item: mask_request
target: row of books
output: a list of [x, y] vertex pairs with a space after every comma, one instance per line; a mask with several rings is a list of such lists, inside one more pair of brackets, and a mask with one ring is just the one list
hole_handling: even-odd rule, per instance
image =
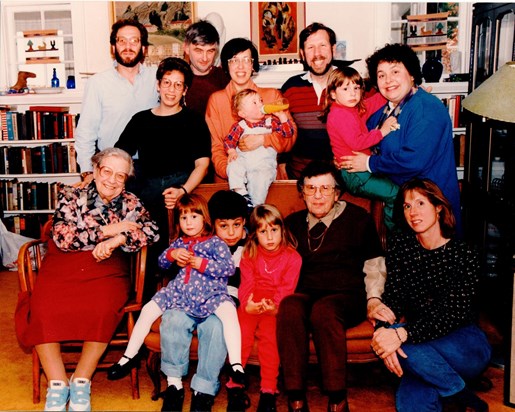
[[2, 210], [9, 211], [40, 210], [54, 210], [56, 207], [59, 187], [60, 183], [54, 182], [21, 181], [15, 180], [0, 180], [0, 199], [2, 206]]
[[5, 107], [0, 109], [0, 120], [1, 140], [9, 141], [26, 140], [65, 139], [74, 139], [75, 129], [79, 118], [79, 114], [72, 114], [68, 113], [69, 108], [65, 106], [31, 106], [24, 112], [20, 112], [9, 110]]
[[462, 100], [466, 97], [463, 95], [455, 95], [450, 97], [441, 99], [443, 103], [448, 109], [451, 120], [454, 128], [463, 127], [465, 126], [464, 115], [463, 117]]
[[2, 220], [8, 230], [15, 233], [32, 238], [36, 239], [40, 239], [41, 229], [47, 220], [48, 220], [49, 216], [45, 214], [20, 214], [22, 215], [9, 216], [3, 217]]
[[0, 146], [0, 174], [35, 174], [58, 173], [77, 173], [77, 166], [74, 142], [60, 143], [57, 142], [46, 145], [25, 147], [19, 146]]

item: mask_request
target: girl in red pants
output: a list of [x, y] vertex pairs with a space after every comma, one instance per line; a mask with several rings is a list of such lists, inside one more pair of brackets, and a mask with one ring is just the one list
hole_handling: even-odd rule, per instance
[[241, 305], [238, 312], [242, 336], [242, 359], [245, 366], [255, 341], [253, 340], [258, 339], [258, 356], [261, 369], [261, 389], [257, 412], [270, 412], [276, 410], [277, 379], [279, 374], [279, 358], [276, 337], [276, 316], [280, 302], [284, 297], [293, 293], [297, 284], [301, 266], [301, 256], [295, 251], [296, 243], [285, 226], [282, 216], [276, 207], [264, 204], [256, 207], [250, 216], [249, 235], [240, 264], [241, 278], [239, 293]]

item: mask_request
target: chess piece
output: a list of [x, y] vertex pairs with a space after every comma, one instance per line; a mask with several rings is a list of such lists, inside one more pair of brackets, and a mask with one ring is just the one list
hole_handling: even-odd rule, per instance
[[37, 74], [30, 72], [24, 71], [20, 71], [19, 73], [18, 71], [18, 76], [17, 83], [9, 89], [15, 92], [20, 93], [24, 91], [24, 89], [27, 89], [27, 79], [30, 78], [35, 78]]

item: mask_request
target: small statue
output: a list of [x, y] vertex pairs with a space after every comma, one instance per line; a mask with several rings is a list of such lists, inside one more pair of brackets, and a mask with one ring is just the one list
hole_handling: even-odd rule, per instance
[[25, 51], [30, 52], [34, 51], [33, 47], [32, 47], [34, 43], [33, 44], [32, 40], [29, 40], [27, 43], [28, 48], [29, 46], [28, 50]]
[[50, 50], [59, 50], [54, 46], [56, 45], [56, 41], [55, 40], [51, 40], [50, 42], [51, 48]]
[[22, 71], [18, 72], [18, 77], [17, 82], [14, 86], [10, 87], [9, 92], [12, 93], [22, 93], [28, 90], [27, 81], [28, 78], [35, 78], [37, 74], [30, 72], [25, 71]]
[[44, 40], [41, 45], [37, 46], [39, 50], [43, 51], [46, 50], [47, 46], [46, 42]]

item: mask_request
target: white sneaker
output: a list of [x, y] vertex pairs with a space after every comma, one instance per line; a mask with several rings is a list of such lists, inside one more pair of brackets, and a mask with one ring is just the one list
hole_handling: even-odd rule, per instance
[[66, 406], [68, 402], [70, 390], [68, 385], [64, 381], [58, 380], [50, 380], [47, 390], [46, 400], [45, 407], [44, 411], [66, 411]]
[[73, 378], [73, 375], [70, 381], [70, 393], [69, 410], [70, 412], [79, 411], [91, 411], [90, 395], [91, 389], [91, 384], [90, 380], [83, 378]]

